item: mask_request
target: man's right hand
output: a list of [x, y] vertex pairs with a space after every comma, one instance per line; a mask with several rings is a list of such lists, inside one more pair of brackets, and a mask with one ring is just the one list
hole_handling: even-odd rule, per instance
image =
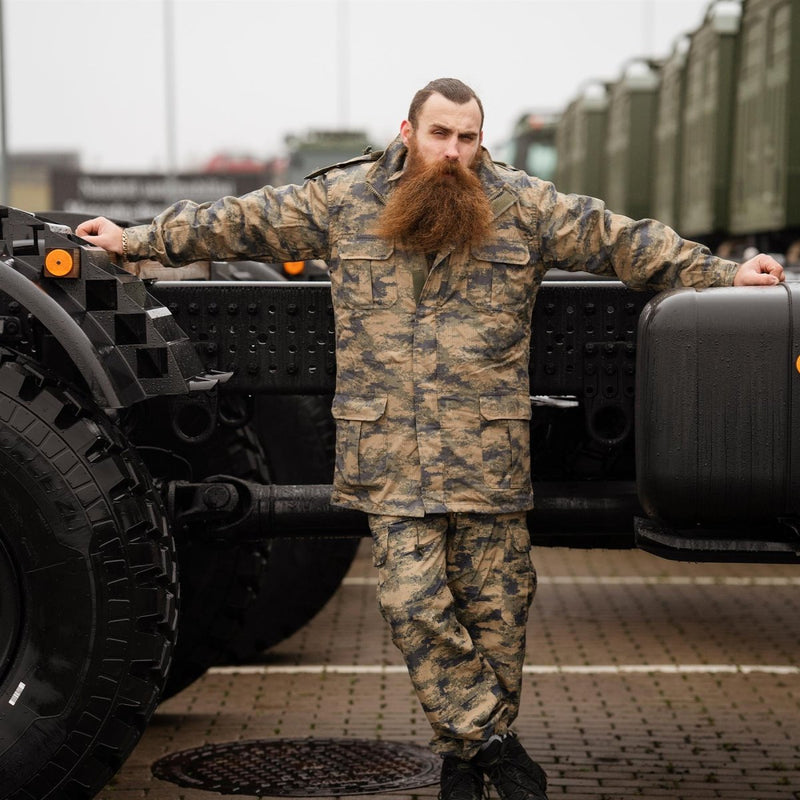
[[104, 217], [98, 217], [80, 223], [75, 230], [75, 234], [92, 244], [113, 253], [122, 255], [122, 228]]

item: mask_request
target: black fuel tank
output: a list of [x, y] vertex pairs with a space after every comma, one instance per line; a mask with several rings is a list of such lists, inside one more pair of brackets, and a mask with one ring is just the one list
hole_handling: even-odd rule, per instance
[[636, 380], [636, 416], [637, 478], [640, 501], [646, 513], [675, 525], [745, 524], [797, 514], [800, 503], [800, 284], [788, 283], [774, 287], [718, 288], [703, 290], [674, 290], [659, 295], [646, 306], [639, 320]]

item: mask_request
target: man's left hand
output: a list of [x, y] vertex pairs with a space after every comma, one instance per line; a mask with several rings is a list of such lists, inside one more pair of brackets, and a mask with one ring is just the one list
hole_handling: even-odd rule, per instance
[[734, 277], [733, 286], [775, 285], [785, 280], [783, 266], [773, 258], [762, 253], [741, 264]]

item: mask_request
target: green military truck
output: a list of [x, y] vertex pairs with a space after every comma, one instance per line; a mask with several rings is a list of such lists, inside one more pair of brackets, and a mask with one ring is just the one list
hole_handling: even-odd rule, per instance
[[365, 131], [341, 129], [331, 130], [312, 130], [302, 134], [293, 134], [286, 137], [288, 157], [285, 182], [301, 184], [306, 176], [322, 168], [359, 156], [372, 147], [370, 140]]
[[583, 90], [568, 106], [556, 127], [558, 188], [601, 197], [617, 212], [663, 220], [689, 238], [696, 239], [725, 254], [741, 256], [748, 247], [782, 255], [789, 266], [800, 269], [800, 117], [795, 100], [800, 86], [800, 2], [796, 0], [713, 0], [697, 28], [678, 39], [666, 59], [637, 59], [626, 65], [615, 80], [594, 79], [590, 85], [604, 89], [587, 97]]

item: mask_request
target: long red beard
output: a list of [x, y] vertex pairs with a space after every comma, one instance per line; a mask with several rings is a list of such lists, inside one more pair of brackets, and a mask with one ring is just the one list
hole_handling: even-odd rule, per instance
[[485, 240], [492, 228], [491, 207], [475, 170], [465, 168], [458, 162], [441, 160], [427, 165], [418, 155], [412, 138], [409, 148], [408, 160], [405, 173], [390, 196], [378, 223], [378, 235], [389, 240], [398, 239], [409, 251], [429, 254], [450, 246], [475, 245]]

